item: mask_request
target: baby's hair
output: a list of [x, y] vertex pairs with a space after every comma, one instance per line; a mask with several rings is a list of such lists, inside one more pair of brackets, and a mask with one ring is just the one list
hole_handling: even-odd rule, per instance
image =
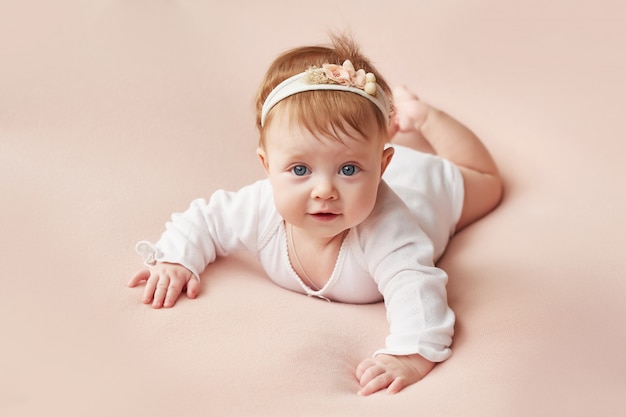
[[[336, 138], [338, 132], [348, 133], [347, 129], [352, 128], [365, 138], [371, 135], [371, 128], [374, 120], [378, 129], [378, 136], [387, 138], [388, 121], [372, 102], [356, 94], [339, 91], [305, 91], [286, 98], [277, 107], [287, 102], [291, 120], [315, 134], [320, 134], [327, 137]], [[284, 80], [296, 74], [303, 72], [312, 67], [320, 67], [325, 63], [341, 65], [345, 60], [350, 60], [355, 68], [374, 73], [378, 85], [391, 99], [391, 92], [388, 84], [367, 58], [361, 53], [357, 44], [349, 36], [330, 34], [332, 46], [307, 46], [291, 49], [278, 56], [269, 67], [257, 93], [256, 100], [256, 123], [260, 133], [260, 146], [264, 144], [264, 130], [271, 122], [273, 111], [270, 112], [263, 126], [261, 124], [261, 112], [263, 104], [272, 90]]]

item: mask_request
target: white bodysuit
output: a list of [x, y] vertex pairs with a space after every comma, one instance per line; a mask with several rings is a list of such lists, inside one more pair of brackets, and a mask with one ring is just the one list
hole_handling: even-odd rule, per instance
[[272, 188], [268, 180], [261, 180], [236, 192], [216, 191], [207, 202], [203, 199], [194, 200], [186, 212], [173, 215], [158, 243], [140, 242], [137, 246], [147, 265], [151, 265], [158, 261], [182, 264], [197, 277], [217, 257], [239, 250], [248, 250], [255, 253], [272, 281], [284, 288], [312, 296], [345, 303], [371, 303], [384, 300], [391, 332], [386, 339], [386, 348], [378, 350], [375, 354], [383, 353], [401, 355], [418, 353], [435, 363], [449, 358], [455, 318], [447, 303], [446, 287], [447, 274], [433, 265], [444, 251], [461, 213], [464, 193], [462, 176], [458, 168], [447, 160], [395, 145], [395, 154], [383, 177], [373, 211], [363, 223], [349, 230], [343, 242], [332, 274], [324, 287], [317, 291], [307, 286], [294, 271], [289, 259], [285, 225], [273, 202]]

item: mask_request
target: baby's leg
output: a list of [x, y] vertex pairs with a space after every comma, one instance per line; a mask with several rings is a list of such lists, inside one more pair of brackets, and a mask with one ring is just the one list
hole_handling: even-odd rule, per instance
[[396, 144], [408, 147], [424, 153], [437, 154], [432, 145], [426, 140], [421, 131], [421, 125], [424, 121], [426, 117], [427, 109], [417, 96], [404, 87], [395, 88], [393, 92], [396, 110], [396, 114], [392, 129], [396, 132], [391, 138], [392, 144]]
[[[426, 149], [425, 143], [430, 146], [431, 152], [454, 163], [460, 170], [463, 176], [465, 192], [463, 210], [456, 229], [459, 230], [480, 218], [495, 208], [501, 199], [503, 190], [502, 180], [496, 165], [491, 155], [479, 138], [467, 127], [446, 113], [420, 101], [417, 97], [405, 88], [394, 89], [396, 113], [392, 131], [398, 131], [393, 138], [393, 143], [404, 144], [419, 150]], [[397, 136], [402, 133], [408, 133], [409, 137]]]
[[435, 150], [419, 131], [413, 131], [411, 132], [397, 132], [391, 139], [391, 143], [407, 147], [425, 153], [436, 154]]

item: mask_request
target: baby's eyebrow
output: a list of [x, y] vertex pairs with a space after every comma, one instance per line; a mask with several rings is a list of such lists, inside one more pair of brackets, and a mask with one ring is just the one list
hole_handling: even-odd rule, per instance
[[310, 153], [298, 152], [286, 152], [286, 159], [291, 160], [303, 160], [308, 159], [311, 155]]

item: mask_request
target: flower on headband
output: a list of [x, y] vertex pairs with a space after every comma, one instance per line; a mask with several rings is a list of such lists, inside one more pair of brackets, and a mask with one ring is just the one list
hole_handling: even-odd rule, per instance
[[362, 69], [356, 71], [351, 61], [347, 60], [342, 65], [330, 64], [323, 64], [324, 74], [330, 79], [339, 84], [363, 89], [365, 82], [365, 71]]
[[312, 68], [309, 73], [309, 82], [317, 84], [335, 83], [364, 90], [368, 95], [376, 95], [376, 79], [374, 73], [367, 73], [362, 69], [356, 70], [350, 60], [345, 60], [343, 65], [331, 64], [323, 64], [322, 68]]

